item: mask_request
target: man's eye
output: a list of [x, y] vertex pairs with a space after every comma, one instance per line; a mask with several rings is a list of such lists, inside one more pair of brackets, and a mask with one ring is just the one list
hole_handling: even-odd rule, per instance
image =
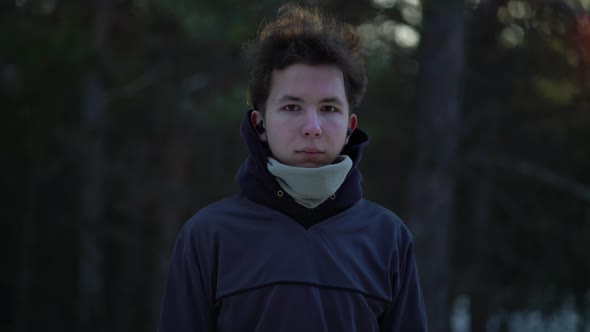
[[328, 112], [336, 112], [338, 109], [336, 107], [332, 106], [323, 106], [322, 109], [323, 111]]
[[283, 108], [284, 110], [292, 112], [292, 111], [296, 111], [300, 109], [299, 108], [297, 105], [285, 105]]

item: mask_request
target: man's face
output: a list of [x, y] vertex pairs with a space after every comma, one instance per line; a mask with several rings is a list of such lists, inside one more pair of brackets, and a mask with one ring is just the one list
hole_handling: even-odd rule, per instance
[[253, 111], [251, 120], [254, 125], [262, 121], [266, 130], [260, 134], [260, 139], [268, 144], [274, 158], [287, 165], [302, 167], [319, 167], [333, 163], [348, 140], [347, 128], [355, 129], [357, 121], [356, 115], [350, 114], [348, 102], [346, 96], [342, 71], [335, 65], [316, 65], [294, 64], [282, 70], [273, 70], [270, 90], [266, 105], [266, 110], [264, 119], [259, 111]]

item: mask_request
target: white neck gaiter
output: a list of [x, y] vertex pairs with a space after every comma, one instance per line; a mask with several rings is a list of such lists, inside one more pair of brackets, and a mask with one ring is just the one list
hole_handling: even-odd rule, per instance
[[308, 168], [289, 166], [281, 163], [275, 159], [269, 157], [267, 167], [270, 173], [274, 175], [280, 186], [298, 203], [307, 208], [315, 208], [326, 200], [337, 191], [344, 181], [353, 164], [351, 158], [345, 155], [340, 155], [333, 164], [315, 168]]

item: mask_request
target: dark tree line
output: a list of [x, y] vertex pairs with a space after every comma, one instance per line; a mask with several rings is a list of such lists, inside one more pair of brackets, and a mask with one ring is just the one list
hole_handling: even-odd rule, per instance
[[[5, 194], [1, 232], [6, 264], [0, 277], [3, 300], [0, 329], [8, 331], [152, 331], [157, 321], [162, 284], [175, 236], [182, 223], [202, 206], [238, 190], [232, 179], [246, 153], [236, 129], [246, 109], [245, 75], [239, 59], [241, 44], [254, 37], [262, 17], [272, 16], [282, 1], [261, 1], [236, 7], [231, 1], [89, 1], [12, 1], [0, 5], [0, 84], [1, 145], [4, 156], [2, 184]], [[367, 97], [358, 112], [361, 126], [372, 138], [361, 165], [366, 196], [401, 214], [414, 234], [432, 331], [449, 331], [450, 307], [459, 296], [470, 298], [471, 331], [486, 331], [486, 324], [495, 314], [533, 308], [548, 313], [558, 309], [567, 298], [573, 298], [579, 314], [589, 310], [590, 264], [590, 85], [590, 17], [581, 2], [520, 0], [445, 1], [314, 1], [359, 27], [367, 43], [369, 82]], [[587, 315], [577, 328], [589, 325]]]

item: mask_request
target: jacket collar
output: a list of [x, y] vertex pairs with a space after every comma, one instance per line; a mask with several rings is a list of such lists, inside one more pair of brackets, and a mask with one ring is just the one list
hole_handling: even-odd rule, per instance
[[289, 216], [307, 228], [318, 222], [322, 221], [345, 210], [358, 202], [362, 197], [362, 178], [358, 165], [362, 157], [362, 152], [368, 143], [368, 135], [360, 129], [355, 129], [341, 153], [349, 156], [353, 160], [353, 165], [345, 180], [334, 196], [315, 208], [311, 209], [306, 208], [296, 202], [288, 195], [284, 193], [272, 174], [267, 170], [267, 162], [270, 152], [268, 146], [259, 139], [258, 135], [250, 122], [250, 116], [252, 111], [248, 111], [241, 124], [240, 133], [249, 150], [250, 154], [241, 166], [235, 178], [236, 182], [240, 187], [243, 195], [250, 200], [256, 203], [267, 207]]

